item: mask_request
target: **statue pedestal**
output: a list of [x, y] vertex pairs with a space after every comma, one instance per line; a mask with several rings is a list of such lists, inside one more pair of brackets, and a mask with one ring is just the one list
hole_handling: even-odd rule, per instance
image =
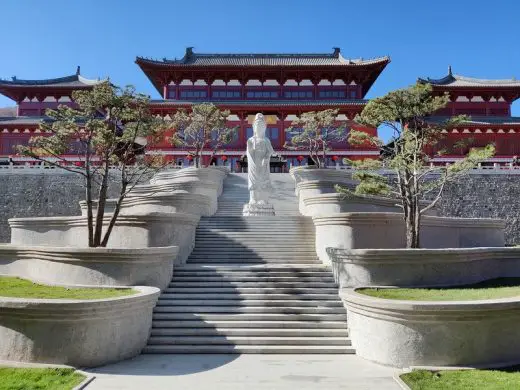
[[243, 216], [274, 216], [275, 214], [274, 208], [272, 204], [259, 204], [257, 203], [253, 204], [249, 204], [249, 203], [244, 205], [243, 210]]

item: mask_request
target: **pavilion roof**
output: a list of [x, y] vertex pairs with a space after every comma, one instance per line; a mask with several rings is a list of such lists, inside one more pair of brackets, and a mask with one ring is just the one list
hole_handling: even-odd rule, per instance
[[0, 117], [0, 126], [5, 125], [37, 125], [42, 122], [46, 122], [51, 121], [51, 118], [44, 116], [12, 116], [8, 117]]
[[468, 77], [455, 74], [452, 73], [451, 67], [449, 67], [448, 74], [440, 79], [426, 78], [419, 78], [417, 82], [430, 84], [433, 86], [448, 87], [483, 88], [520, 88], [520, 80], [516, 80], [515, 78], [507, 79], [485, 79]]
[[195, 53], [192, 48], [187, 48], [184, 56], [180, 59], [166, 59], [158, 60], [141, 57], [137, 57], [135, 62], [147, 76], [162, 96], [163, 87], [171, 82], [180, 83], [183, 79], [194, 80], [202, 79], [208, 81], [219, 79], [226, 81], [237, 79], [244, 83], [248, 78], [262, 80], [275, 79], [283, 84], [286, 80], [293, 79], [301, 80], [306, 79], [319, 80], [323, 78], [330, 79], [343, 79], [347, 85], [353, 82], [362, 85], [363, 97], [379, 75], [390, 61], [388, 56], [371, 59], [347, 59], [342, 56], [338, 47], [331, 53], [257, 53], [229, 54]]
[[75, 74], [59, 78], [34, 80], [20, 79], [14, 76], [10, 80], [0, 79], [0, 93], [16, 101], [29, 94], [24, 92], [34, 91], [34, 93], [43, 94], [47, 92], [52, 95], [51, 91], [71, 91], [81, 89], [88, 89], [107, 80], [93, 79], [89, 79], [81, 76], [79, 66]]
[[388, 56], [371, 59], [347, 59], [342, 56], [339, 48], [334, 48], [333, 53], [240, 53], [233, 54], [229, 53], [222, 54], [220, 53], [197, 53], [193, 52], [192, 48], [187, 48], [185, 55], [180, 59], [171, 59], [155, 60], [142, 57], [137, 57], [136, 63], [148, 63], [156, 65], [163, 65], [168, 67], [175, 66], [199, 66], [203, 67], [210, 66], [285, 66], [360, 66], [381, 63], [388, 63], [390, 60]]

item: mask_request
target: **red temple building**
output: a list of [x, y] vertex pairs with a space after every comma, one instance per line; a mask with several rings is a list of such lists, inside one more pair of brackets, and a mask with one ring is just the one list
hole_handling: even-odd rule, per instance
[[[0, 93], [10, 98], [17, 103], [17, 116], [0, 117], [0, 158], [7, 160], [10, 156], [15, 154], [14, 147], [21, 144], [27, 144], [31, 136], [40, 134], [39, 124], [43, 120], [48, 120], [44, 113], [48, 109], [53, 109], [60, 105], [74, 106], [72, 99], [72, 91], [89, 89], [102, 81], [87, 79], [81, 76], [79, 67], [74, 75], [54, 79], [38, 80], [24, 80], [14, 77], [10, 80], [0, 80]], [[74, 156], [70, 156], [70, 160], [75, 160]], [[23, 158], [17, 158], [21, 160], [28, 160]]]
[[[229, 125], [239, 128], [237, 136], [221, 153], [234, 168], [245, 153], [246, 141], [252, 134], [252, 119], [257, 112], [263, 113], [268, 123], [267, 135], [270, 139], [276, 152], [291, 166], [309, 163], [305, 151], [285, 150], [284, 145], [291, 137], [285, 131], [302, 112], [339, 108], [338, 121], [344, 122], [349, 127], [375, 134], [377, 129], [362, 127], [353, 122], [355, 115], [361, 112], [367, 102], [365, 95], [390, 61], [388, 57], [369, 59], [348, 59], [343, 57], [339, 48], [327, 54], [200, 54], [187, 47], [183, 58], [156, 60], [139, 57], [135, 61], [162, 97], [151, 101], [151, 109], [157, 115], [168, 117], [180, 108], [188, 108], [197, 103], [212, 102], [220, 108], [230, 110]], [[471, 146], [483, 146], [494, 142], [497, 155], [491, 160], [498, 163], [510, 163], [513, 156], [520, 155], [520, 118], [511, 117], [511, 103], [520, 97], [520, 81], [475, 79], [452, 74], [450, 67], [448, 75], [440, 79], [420, 78], [417, 82], [430, 84], [436, 94], [449, 93], [450, 103], [431, 119], [440, 120], [452, 115], [467, 114], [471, 118], [459, 127], [445, 130], [446, 137], [430, 151], [433, 155], [439, 149], [452, 149], [452, 154], [434, 158], [438, 162], [447, 162], [463, 156]], [[102, 81], [87, 79], [81, 76], [79, 66], [76, 74], [62, 78], [43, 80], [0, 80], [0, 93], [17, 102], [17, 115], [0, 116], [0, 161], [14, 154], [13, 147], [20, 144], [26, 144], [31, 136], [39, 133], [39, 123], [45, 118], [45, 110], [61, 104], [74, 105], [72, 94], [73, 90], [89, 89]], [[379, 151], [372, 148], [349, 145], [346, 140], [332, 145], [329, 160], [341, 161], [341, 157], [347, 156], [352, 159], [377, 158]], [[153, 152], [167, 155], [178, 164], [189, 165], [188, 150], [171, 146], [166, 139]], [[465, 148], [451, 148], [460, 139], [469, 141]], [[222, 164], [224, 159], [218, 159], [215, 163]]]
[[[511, 112], [511, 104], [520, 97], [520, 81], [513, 79], [495, 80], [471, 78], [453, 74], [450, 66], [447, 76], [440, 79], [419, 78], [417, 82], [430, 84], [435, 94], [441, 95], [448, 92], [450, 101], [446, 107], [438, 112], [433, 119], [443, 120], [450, 116], [459, 115], [468, 115], [470, 119], [458, 127], [444, 130], [446, 136], [434, 147], [429, 150], [432, 155], [440, 149], [449, 150], [449, 154], [433, 159], [437, 162], [450, 162], [465, 155], [471, 147], [483, 147], [489, 144], [494, 144], [496, 149], [495, 155], [490, 162], [502, 164], [511, 162], [513, 157], [520, 154], [520, 117], [512, 117]], [[464, 147], [455, 147], [463, 141]]]
[[[160, 61], [137, 57], [136, 62], [162, 96], [161, 100], [153, 100], [151, 104], [153, 112], [162, 116], [172, 115], [178, 108], [187, 108], [199, 102], [211, 102], [220, 108], [230, 110], [229, 125], [238, 127], [238, 134], [234, 142], [226, 147], [223, 153], [233, 166], [245, 152], [247, 139], [252, 135], [252, 119], [256, 113], [261, 112], [266, 116], [268, 124], [267, 134], [277, 154], [286, 159], [291, 166], [301, 164], [296, 157], [306, 155], [305, 151], [290, 151], [282, 147], [290, 136], [285, 131], [301, 112], [339, 108], [338, 121], [343, 121], [349, 126], [375, 134], [377, 129], [364, 128], [354, 124], [351, 119], [361, 112], [367, 101], [363, 98], [391, 59], [385, 57], [368, 60], [343, 58], [338, 47], [330, 54], [206, 54], [196, 53], [188, 47], [182, 59], [164, 59]], [[345, 156], [354, 159], [378, 156], [378, 150], [350, 146], [345, 142], [333, 144], [329, 158]], [[157, 148], [164, 153], [169, 154], [179, 163], [186, 164], [186, 150], [172, 148], [166, 142]]]

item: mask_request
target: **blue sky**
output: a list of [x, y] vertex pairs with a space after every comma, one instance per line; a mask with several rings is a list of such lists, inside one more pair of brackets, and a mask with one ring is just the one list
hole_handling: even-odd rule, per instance
[[[0, 10], [2, 21], [0, 25], [1, 48], [0, 57], [0, 78], [15, 76], [28, 79], [58, 77], [75, 73], [76, 65], [81, 65], [83, 75], [90, 78], [109, 76], [117, 84], [134, 84], [138, 90], [159, 99], [158, 93], [134, 62], [136, 55], [158, 58], [182, 57], [186, 46], [194, 46], [198, 52], [331, 52], [334, 46], [340, 47], [344, 57], [365, 58], [389, 55], [392, 61], [369, 92], [368, 97], [380, 96], [391, 90], [413, 84], [419, 76], [442, 77], [451, 63], [454, 73], [480, 78], [520, 78], [520, 34], [519, 30], [520, 0], [434, 0], [380, 0], [362, 1], [340, 0], [258, 0], [153, 0], [46, 0], [2, 0]], [[0, 107], [14, 105], [12, 101], [1, 96]], [[513, 115], [520, 116], [520, 102], [513, 106]]]

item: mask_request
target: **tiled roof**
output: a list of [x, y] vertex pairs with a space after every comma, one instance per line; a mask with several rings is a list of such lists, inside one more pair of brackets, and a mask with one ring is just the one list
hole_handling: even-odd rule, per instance
[[39, 124], [43, 121], [50, 121], [50, 118], [45, 116], [21, 116], [17, 117], [0, 117], [0, 126], [5, 125], [35, 125]]
[[[513, 125], [520, 125], [520, 117], [498, 116], [470, 116], [468, 120], [463, 123], [474, 125], [498, 125], [502, 124]], [[430, 118], [430, 120], [436, 122], [443, 122], [450, 118], [446, 116], [435, 116]]]
[[77, 74], [59, 78], [50, 79], [34, 80], [30, 80], [18, 79], [14, 77], [10, 80], [0, 79], [0, 87], [4, 86], [23, 87], [56, 87], [75, 88], [79, 87], [92, 86], [100, 83], [107, 80], [94, 80], [88, 79], [84, 77], [77, 73]]
[[467, 77], [451, 73], [451, 67], [447, 76], [439, 79], [425, 78], [419, 78], [418, 81], [436, 86], [455, 87], [482, 87], [486, 88], [493, 87], [520, 87], [520, 80], [516, 80], [515, 78], [509, 79], [483, 79]]
[[288, 54], [286, 53], [256, 54], [252, 53], [244, 54], [220, 54], [198, 53], [193, 52], [191, 47], [186, 50], [185, 56], [180, 59], [171, 59], [155, 60], [142, 57], [137, 57], [136, 62], [150, 63], [158, 65], [191, 66], [284, 66], [351, 66], [368, 65], [376, 63], [386, 63], [390, 60], [387, 56], [367, 60], [363, 59], [348, 59], [343, 57], [340, 52], [339, 48], [335, 48], [333, 53]]
[[159, 100], [151, 100], [151, 104], [155, 106], [160, 105], [191, 106], [195, 104], [210, 103], [217, 105], [230, 106], [271, 106], [275, 107], [292, 106], [332, 106], [364, 105], [369, 101], [363, 99], [341, 100], [225, 100], [197, 101], [191, 101], [175, 100], [171, 99], [167, 100], [157, 99]]

